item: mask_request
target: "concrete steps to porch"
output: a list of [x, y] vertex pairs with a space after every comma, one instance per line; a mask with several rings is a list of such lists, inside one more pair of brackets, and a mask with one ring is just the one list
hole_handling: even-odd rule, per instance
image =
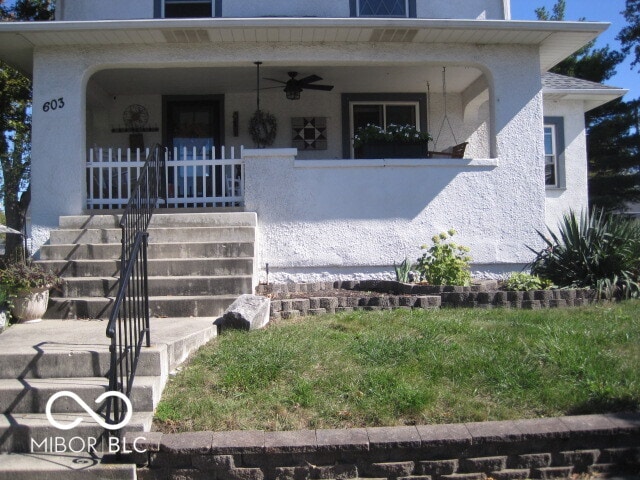
[[[89, 438], [104, 441], [105, 431], [79, 404], [69, 397], [59, 397], [52, 405], [52, 415], [59, 423], [68, 424], [80, 416], [82, 423], [70, 430], [59, 430], [50, 423], [45, 413], [47, 403], [53, 394], [63, 391], [74, 392], [100, 415], [102, 407], [95, 404], [95, 399], [108, 389], [109, 343], [105, 335], [106, 321], [45, 320], [36, 325], [16, 324], [0, 335], [0, 406], [0, 455], [10, 452], [19, 453], [25, 463], [33, 453], [51, 454], [52, 439], [59, 438], [63, 445], [70, 445], [73, 440], [76, 449]], [[151, 347], [143, 347], [132, 392], [133, 418], [124, 428], [125, 437], [135, 437], [151, 428], [154, 411], [170, 373], [194, 351], [217, 335], [217, 327], [213, 324], [214, 318], [152, 318], [151, 323]], [[0, 479], [19, 466], [18, 460], [0, 457]]]
[[[148, 269], [151, 314], [159, 317], [220, 316], [239, 294], [252, 292], [253, 283], [256, 218], [254, 213], [238, 212], [213, 213], [188, 213], [154, 214], [149, 227]], [[51, 292], [50, 306], [44, 318], [108, 318], [118, 285], [121, 230], [117, 227], [120, 215], [62, 216], [58, 229], [51, 232], [50, 243], [41, 248], [39, 263], [64, 277], [65, 281], [61, 290]]]

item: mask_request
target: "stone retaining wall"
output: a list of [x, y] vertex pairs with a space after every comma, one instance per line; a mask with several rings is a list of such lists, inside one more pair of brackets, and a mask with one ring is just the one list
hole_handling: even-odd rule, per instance
[[[258, 295], [272, 295], [271, 310], [271, 318], [283, 318], [358, 310], [385, 310], [401, 308], [412, 308], [431, 309], [440, 307], [489, 308], [495, 307], [533, 309], [584, 306], [596, 300], [596, 291], [589, 289], [568, 289], [521, 291], [508, 291], [498, 290], [498, 284], [494, 281], [484, 281], [469, 287], [447, 286], [434, 286], [402, 283], [394, 281], [366, 280], [362, 281], [348, 281], [259, 285], [255, 290]], [[358, 291], [363, 292], [361, 296], [352, 296], [340, 295], [339, 290]], [[374, 292], [385, 294], [384, 296], [371, 296], [364, 292]], [[306, 298], [295, 298], [304, 293]]]
[[363, 428], [336, 430], [309, 430], [282, 432], [245, 431], [172, 434], [148, 433], [145, 445], [148, 453], [137, 455], [138, 479], [302, 480], [363, 478], [397, 480], [484, 480], [489, 477], [496, 480], [567, 478], [576, 473], [604, 474], [640, 474], [640, 413], [593, 415], [527, 420], [423, 426]]

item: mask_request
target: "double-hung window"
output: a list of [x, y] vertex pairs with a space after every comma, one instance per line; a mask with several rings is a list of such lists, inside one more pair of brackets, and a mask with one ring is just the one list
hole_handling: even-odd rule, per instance
[[562, 117], [545, 117], [544, 122], [544, 145], [545, 167], [545, 185], [549, 188], [564, 188], [565, 184], [564, 159], [564, 122]]
[[351, 0], [351, 16], [366, 17], [389, 17], [404, 18], [416, 16], [416, 0]]
[[163, 18], [204, 18], [216, 16], [216, 0], [160, 0], [161, 4], [161, 11], [159, 16]]

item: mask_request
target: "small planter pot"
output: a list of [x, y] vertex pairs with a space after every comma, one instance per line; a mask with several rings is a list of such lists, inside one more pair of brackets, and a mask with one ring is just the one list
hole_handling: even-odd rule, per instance
[[47, 309], [49, 297], [49, 286], [19, 292], [13, 300], [12, 315], [17, 319], [18, 323], [35, 323], [40, 322]]

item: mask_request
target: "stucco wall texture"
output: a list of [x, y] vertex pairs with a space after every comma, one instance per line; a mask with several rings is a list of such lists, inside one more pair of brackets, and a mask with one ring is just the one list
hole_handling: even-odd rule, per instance
[[[518, 46], [433, 45], [427, 50], [417, 45], [377, 44], [329, 44], [272, 45], [239, 43], [222, 45], [174, 45], [98, 47], [39, 47], [35, 52], [32, 230], [36, 247], [47, 239], [47, 230], [56, 226], [60, 215], [81, 214], [86, 199], [84, 166], [87, 148], [93, 146], [86, 132], [110, 122], [109, 116], [87, 118], [87, 84], [96, 71], [112, 68], [144, 68], [247, 65], [259, 57], [274, 62], [309, 65], [309, 61], [354, 66], [390, 62], [400, 65], [426, 61], [436, 65], [448, 62], [469, 65], [483, 72], [493, 96], [485, 108], [492, 122], [477, 124], [468, 134], [488, 139], [487, 149], [458, 164], [432, 162], [357, 166], [354, 161], [297, 159], [291, 150], [246, 152], [246, 210], [258, 212], [261, 252], [260, 267], [267, 263], [284, 275], [322, 275], [314, 279], [336, 278], [329, 275], [370, 276], [390, 274], [393, 263], [419, 256], [419, 247], [440, 231], [456, 228], [459, 242], [471, 247], [475, 263], [494, 272], [530, 261], [530, 253], [525, 246], [538, 244], [536, 230], [545, 229], [545, 190], [543, 181], [542, 98], [537, 48]], [[47, 112], [37, 107], [52, 98], [64, 98], [65, 108]], [[227, 100], [249, 105], [254, 97], [248, 94]], [[328, 99], [327, 111], [337, 108], [337, 101]], [[460, 100], [452, 99], [453, 108], [461, 110]], [[327, 116], [339, 118], [339, 111]]]

